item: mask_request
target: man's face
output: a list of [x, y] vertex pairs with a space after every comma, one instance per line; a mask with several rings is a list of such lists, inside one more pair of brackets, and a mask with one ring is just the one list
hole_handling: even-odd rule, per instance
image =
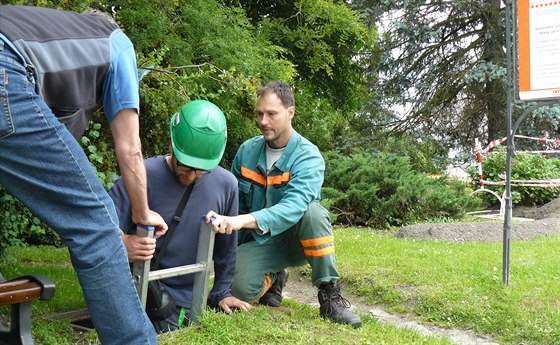
[[171, 165], [172, 169], [175, 174], [177, 181], [183, 185], [190, 185], [198, 179], [211, 171], [197, 169], [187, 166], [179, 162], [174, 155], [171, 155]]
[[257, 119], [257, 123], [266, 141], [271, 148], [281, 148], [286, 146], [290, 137], [292, 128], [291, 121], [295, 112], [295, 107], [292, 106], [285, 108], [280, 98], [273, 92], [269, 92], [260, 96], [257, 101], [256, 107]]

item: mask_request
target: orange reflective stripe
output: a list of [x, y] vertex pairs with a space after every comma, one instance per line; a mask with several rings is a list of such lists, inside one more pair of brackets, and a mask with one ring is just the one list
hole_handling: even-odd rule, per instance
[[257, 172], [251, 170], [243, 166], [241, 166], [240, 173], [241, 171], [241, 176], [262, 186], [266, 186], [266, 182], [267, 182], [265, 177]]
[[300, 241], [303, 247], [307, 247], [320, 246], [329, 243], [333, 243], [334, 241], [334, 235], [329, 235], [331, 236], [327, 236], [319, 238], [303, 240]]
[[264, 284], [264, 291], [266, 292], [270, 288], [272, 284], [272, 280], [270, 276], [269, 275], [265, 275]]
[[269, 176], [267, 179], [268, 186], [269, 185], [281, 185], [290, 181], [290, 172], [288, 171], [289, 172], [285, 172], [281, 175], [275, 176]]
[[330, 246], [325, 248], [313, 250], [304, 250], [304, 252], [305, 256], [312, 257], [326, 256], [327, 255], [334, 254], [335, 250], [334, 246]]
[[257, 301], [269, 290], [272, 284], [272, 280], [270, 276], [267, 274], [265, 277], [263, 282], [264, 286], [263, 291], [259, 296], [257, 299]]
[[241, 176], [248, 180], [264, 187], [270, 185], [282, 185], [288, 183], [290, 180], [290, 172], [284, 172], [282, 175], [265, 177], [265, 176], [257, 172], [247, 168], [244, 166], [240, 167]]

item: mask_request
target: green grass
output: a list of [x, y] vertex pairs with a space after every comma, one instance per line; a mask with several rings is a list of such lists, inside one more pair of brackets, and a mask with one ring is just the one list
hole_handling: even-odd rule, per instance
[[287, 299], [283, 304], [287, 308], [272, 308], [261, 306], [255, 307], [248, 313], [238, 312], [231, 316], [215, 312], [207, 312], [201, 320], [201, 325], [196, 328], [189, 328], [159, 336], [159, 343], [163, 345], [192, 344], [350, 344], [453, 344], [447, 340], [435, 337], [425, 337], [409, 330], [380, 324], [374, 318], [367, 315], [363, 317], [364, 326], [360, 329], [353, 329], [349, 326], [337, 325], [319, 318], [317, 308], [301, 304]]
[[[427, 344], [452, 344], [448, 340], [436, 337], [426, 337], [411, 331], [381, 324], [371, 316], [363, 315], [364, 326], [357, 330], [347, 326], [336, 325], [319, 317], [318, 308], [300, 304], [287, 299], [285, 308], [254, 307], [249, 313], [237, 312], [230, 316], [212, 311], [205, 313], [200, 320], [200, 326], [160, 335], [159, 344], [284, 344], [288, 343], [305, 344]], [[7, 279], [30, 273], [37, 273], [49, 276], [56, 284], [57, 291], [54, 299], [47, 302], [33, 301], [33, 334], [36, 344], [98, 344], [95, 333], [77, 334], [71, 330], [70, 319], [54, 320], [50, 317], [52, 313], [84, 308], [85, 304], [74, 272], [69, 262], [69, 257], [66, 249], [47, 247], [31, 247], [27, 248], [10, 248], [9, 253], [13, 259], [8, 262], [0, 262], [0, 269]], [[0, 317], [9, 317], [9, 307], [0, 307]]]
[[[398, 239], [390, 232], [380, 232], [365, 228], [336, 228], [335, 232], [338, 267], [344, 282], [352, 286], [352, 290], [370, 303], [384, 306], [388, 311], [414, 313], [423, 323], [474, 330], [478, 333], [490, 335], [501, 344], [560, 344], [560, 261], [557, 257], [560, 240], [558, 236], [525, 241], [511, 241], [510, 286], [502, 286], [502, 243], [454, 243]], [[451, 344], [447, 340], [423, 336], [409, 330], [381, 324], [372, 316], [362, 315], [364, 326], [358, 331], [346, 326], [335, 325], [318, 317], [318, 308], [304, 305], [288, 300], [284, 309], [256, 307], [249, 313], [236, 313], [230, 316], [210, 311], [202, 317], [200, 326], [158, 336], [161, 344], [282, 344], [287, 343], [312, 344]], [[0, 269], [7, 279], [30, 273], [44, 273], [56, 282], [57, 290], [55, 298], [48, 302], [33, 302], [33, 333], [37, 344], [61, 344], [96, 343], [95, 334], [76, 336], [71, 330], [68, 320], [54, 321], [48, 317], [52, 313], [85, 307], [76, 276], [69, 263], [67, 250], [48, 247], [10, 248], [15, 261], [0, 263]], [[7, 316], [9, 308], [1, 307], [0, 315]]]
[[337, 261], [344, 280], [352, 285], [355, 292], [366, 297], [371, 303], [384, 305], [392, 311], [401, 312], [413, 312], [424, 322], [446, 327], [459, 327], [490, 335], [503, 344], [560, 344], [560, 263], [558, 256], [560, 245], [560, 237], [541, 238], [529, 241], [511, 241], [510, 260], [510, 284], [505, 288], [502, 283], [502, 243], [456, 243], [410, 240], [399, 239], [366, 229], [347, 228], [336, 230]]
[[56, 248], [48, 246], [36, 246], [32, 247], [14, 247], [7, 250], [12, 258], [5, 262], [0, 262], [0, 270], [6, 279], [10, 279], [29, 274], [41, 274], [50, 278], [56, 284], [56, 291], [55, 296], [51, 301], [45, 302], [38, 302], [33, 304], [34, 308], [33, 313], [36, 308], [38, 313], [48, 314], [52, 313], [79, 309], [85, 307], [85, 302], [77, 278], [77, 276], [71, 265], [68, 250], [65, 248]]

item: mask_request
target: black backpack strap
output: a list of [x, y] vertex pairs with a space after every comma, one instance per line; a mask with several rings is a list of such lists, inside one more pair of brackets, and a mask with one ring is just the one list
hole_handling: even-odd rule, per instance
[[158, 252], [153, 263], [151, 270], [155, 270], [158, 268], [160, 259], [164, 254], [168, 245], [173, 234], [177, 224], [181, 221], [181, 216], [186, 205], [194, 188], [194, 183], [187, 187], [180, 202], [179, 203], [174, 215], [172, 221], [164, 238], [163, 243]]

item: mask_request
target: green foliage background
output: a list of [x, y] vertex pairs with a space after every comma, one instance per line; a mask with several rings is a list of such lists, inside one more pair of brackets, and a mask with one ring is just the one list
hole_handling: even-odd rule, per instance
[[[258, 134], [253, 115], [256, 89], [270, 80], [283, 80], [293, 85], [298, 109], [294, 127], [324, 150], [334, 148], [339, 136], [350, 136], [352, 118], [360, 111], [361, 101], [368, 96], [368, 88], [362, 72], [362, 65], [351, 57], [357, 51], [373, 51], [372, 36], [358, 14], [343, 3], [328, 0], [296, 1], [289, 12], [258, 18], [250, 18], [243, 7], [216, 0], [171, 0], [166, 2], [133, 0], [101, 1], [38, 0], [32, 1], [8, 0], [1, 3], [47, 7], [82, 12], [90, 7], [112, 15], [135, 45], [138, 68], [149, 72], [140, 83], [141, 102], [140, 117], [144, 156], [167, 153], [169, 144], [168, 120], [185, 103], [194, 99], [206, 99], [218, 105], [226, 116], [228, 123], [228, 145], [221, 164], [227, 169], [240, 143]], [[109, 189], [118, 176], [118, 169], [114, 155], [111, 135], [100, 108], [81, 143], [104, 186]], [[8, 229], [0, 247], [25, 243], [33, 236], [52, 232], [2, 188], [0, 197], [10, 202], [3, 202], [0, 217], [2, 229]]]
[[[168, 121], [183, 104], [194, 99], [206, 99], [216, 104], [223, 110], [228, 122], [228, 144], [221, 165], [228, 168], [240, 143], [259, 133], [253, 115], [256, 89], [271, 80], [283, 80], [293, 85], [297, 108], [294, 124], [295, 129], [316, 144], [325, 155], [328, 173], [325, 179], [324, 204], [331, 210], [336, 221], [356, 224], [399, 225], [426, 219], [446, 217], [456, 218], [477, 204], [465, 199], [465, 187], [452, 181], [428, 179], [424, 173], [440, 173], [446, 166], [446, 146], [429, 136], [411, 132], [398, 136], [382, 131], [373, 120], [377, 115], [370, 101], [374, 98], [371, 87], [380, 57], [375, 27], [366, 25], [364, 17], [344, 2], [329, 0], [301, 0], [289, 2], [214, 0], [171, 0], [166, 2], [133, 0], [99, 1], [40, 0], [30, 1], [7, 0], [2, 2], [81, 11], [92, 8], [112, 15], [135, 45], [138, 66], [144, 75], [140, 83], [141, 108], [140, 115], [143, 149], [145, 157], [167, 153], [169, 144]], [[111, 135], [100, 108], [80, 142], [106, 189], [110, 188], [119, 175]], [[0, 249], [13, 244], [33, 243], [41, 233], [57, 238], [50, 230], [4, 190], [0, 190], [0, 198], [5, 199], [0, 216], [1, 228], [11, 230], [1, 239]]]
[[323, 190], [323, 204], [327, 206], [338, 223], [353, 225], [363, 225], [376, 228], [386, 228], [390, 226], [400, 226], [416, 222], [438, 219], [457, 219], [464, 215], [466, 211], [472, 210], [480, 205], [479, 200], [468, 195], [472, 192], [462, 181], [450, 179], [445, 176], [434, 178], [414, 170], [408, 157], [384, 153], [374, 155], [362, 150], [358, 150], [349, 156], [333, 151], [327, 152], [325, 156], [326, 161], [325, 186]]

